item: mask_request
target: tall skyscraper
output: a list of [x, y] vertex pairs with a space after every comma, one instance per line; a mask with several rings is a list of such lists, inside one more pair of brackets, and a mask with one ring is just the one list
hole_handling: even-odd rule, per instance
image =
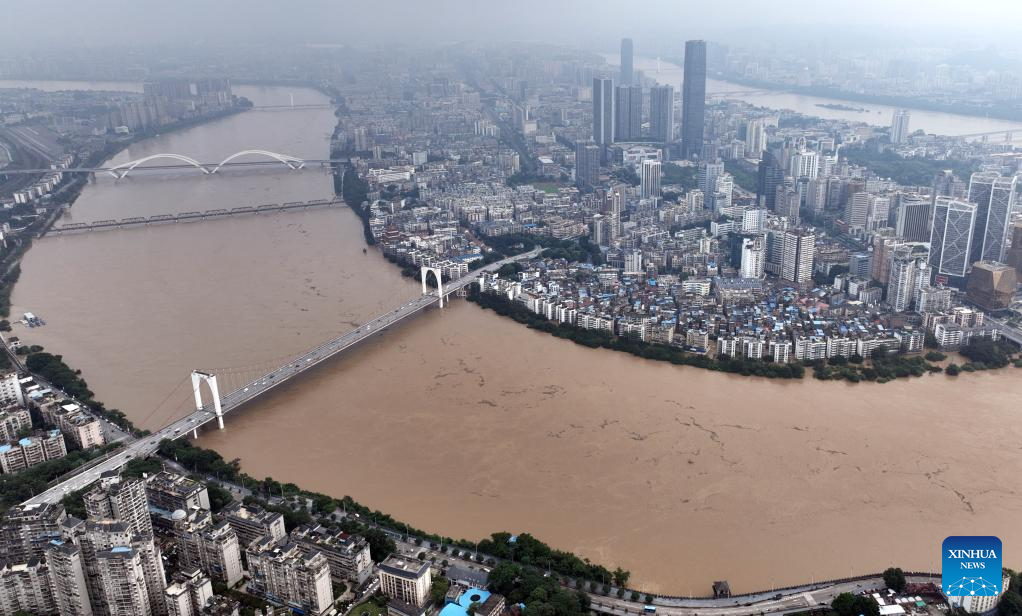
[[641, 168], [641, 197], [647, 199], [652, 198], [659, 199], [661, 195], [661, 165], [660, 161], [650, 160], [643, 160]]
[[59, 612], [62, 616], [92, 616], [93, 613], [88, 592], [84, 566], [80, 549], [72, 543], [63, 543], [51, 547], [46, 554], [46, 561], [49, 567], [50, 580]]
[[650, 90], [650, 136], [655, 142], [668, 143], [674, 141], [674, 87], [669, 85], [655, 85]]
[[897, 194], [897, 206], [895, 227], [898, 235], [906, 240], [911, 241], [925, 242], [930, 240], [930, 231], [931, 201], [929, 197], [916, 194], [901, 193]]
[[580, 187], [590, 186], [591, 187], [596, 186], [598, 182], [600, 165], [600, 147], [591, 141], [580, 141], [576, 143], [576, 185]]
[[907, 139], [909, 134], [909, 126], [910, 114], [907, 109], [898, 109], [893, 112], [890, 134], [891, 143], [898, 144], [904, 143]]
[[917, 278], [917, 267], [916, 260], [913, 256], [911, 246], [901, 246], [895, 249], [892, 261], [887, 288], [887, 302], [894, 312], [903, 312], [910, 309], [914, 297]]
[[757, 195], [758, 205], [772, 211], [775, 207], [777, 187], [784, 183], [785, 172], [775, 151], [765, 150], [759, 163], [757, 181]]
[[762, 278], [764, 272], [766, 252], [764, 236], [760, 235], [753, 238], [743, 238], [740, 268], [740, 277], [745, 278]]
[[603, 78], [594, 78], [592, 91], [593, 113], [593, 141], [600, 146], [606, 146], [614, 143], [614, 100], [613, 83], [611, 79]]
[[631, 38], [624, 38], [621, 40], [620, 55], [620, 83], [623, 85], [632, 85], [634, 72], [633, 69], [633, 42]]
[[706, 82], [706, 42], [701, 40], [686, 41], [685, 50], [682, 101], [682, 154], [685, 159], [702, 153], [704, 126]]
[[759, 159], [766, 148], [766, 141], [765, 122], [761, 117], [747, 121], [746, 126], [746, 135], [745, 139], [746, 151], [746, 158], [755, 159]]
[[813, 233], [798, 229], [789, 229], [784, 232], [781, 267], [781, 279], [798, 284], [806, 284], [812, 280], [813, 264], [815, 253], [815, 237]]
[[970, 258], [972, 262], [985, 261], [1003, 262], [1006, 250], [1008, 229], [1014, 203], [1017, 180], [1015, 176], [1003, 177], [995, 172], [972, 173], [969, 186], [968, 200], [977, 205], [977, 215]]
[[153, 534], [152, 522], [149, 512], [144, 482], [139, 479], [122, 479], [115, 470], [111, 475], [102, 477], [98, 485], [84, 496], [85, 507], [90, 519], [106, 519], [122, 521], [128, 525], [134, 533], [152, 538]]
[[938, 274], [964, 278], [971, 263], [970, 256], [973, 243], [977, 208], [976, 204], [947, 197], [938, 197], [934, 207], [933, 222], [930, 243], [930, 264]]
[[1022, 222], [1016, 222], [1012, 228], [1012, 234], [1011, 247], [1006, 255], [1005, 262], [1015, 268], [1022, 279]]
[[717, 177], [725, 172], [723, 162], [704, 162], [699, 164], [699, 174], [698, 178], [699, 184], [699, 188], [705, 196], [711, 194], [715, 191]]
[[616, 120], [614, 131], [614, 141], [620, 142], [635, 141], [641, 140], [642, 100], [642, 86], [633, 85], [631, 86], [619, 86], [615, 88], [616, 98], [615, 102]]

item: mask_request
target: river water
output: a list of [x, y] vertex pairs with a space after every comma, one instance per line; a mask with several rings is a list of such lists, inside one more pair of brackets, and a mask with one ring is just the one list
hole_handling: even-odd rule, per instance
[[[776, 89], [763, 89], [720, 80], [707, 79], [707, 96], [712, 98], [715, 94], [742, 101], [757, 106], [780, 110], [791, 110], [805, 115], [831, 119], [861, 122], [876, 126], [890, 126], [895, 107], [884, 105], [798, 94]], [[910, 108], [910, 131], [921, 129], [928, 133], [943, 135], [965, 135], [1006, 130], [1013, 130], [1022, 134], [1022, 123], [978, 116], [947, 113]], [[635, 57], [634, 67], [660, 83], [674, 85], [676, 97], [680, 97], [683, 69], [678, 65], [661, 60], [659, 64], [655, 58]], [[617, 65], [620, 58], [615, 54], [602, 54], [610, 64]], [[842, 105], [863, 111], [827, 108], [819, 105]]]
[[[472, 539], [500, 530], [533, 533], [558, 547], [631, 570], [636, 587], [651, 591], [706, 594], [713, 579], [728, 579], [737, 591], [873, 571], [892, 565], [936, 569], [942, 538], [955, 534], [998, 534], [1017, 565], [1022, 497], [1016, 483], [1022, 467], [1022, 369], [952, 378], [935, 376], [883, 385], [768, 381], [655, 363], [608, 351], [588, 349], [533, 331], [457, 300], [448, 308], [426, 313], [267, 395], [228, 418], [226, 431], [207, 430], [198, 441], [242, 462], [244, 470], [339, 496], [346, 494], [422, 528]], [[145, 427], [155, 427], [189, 411], [188, 373], [194, 368], [216, 370], [228, 390], [286, 358], [414, 296], [419, 289], [374, 251], [364, 254], [359, 220], [347, 209], [326, 209], [39, 239], [25, 257], [11, 312], [34, 311], [48, 325], [14, 333], [66, 356], [102, 399]], [[88, 220], [328, 197], [331, 177], [321, 172], [262, 169], [206, 177], [190, 171], [133, 176], [119, 183], [99, 176], [73, 207], [68, 219]], [[325, 155], [334, 118], [328, 109], [268, 113], [249, 112], [136, 144], [116, 161], [158, 152], [177, 152], [206, 162], [246, 148], [312, 157]], [[257, 104], [273, 104], [295, 94], [297, 102], [323, 102], [320, 94], [302, 90], [237, 88]]]

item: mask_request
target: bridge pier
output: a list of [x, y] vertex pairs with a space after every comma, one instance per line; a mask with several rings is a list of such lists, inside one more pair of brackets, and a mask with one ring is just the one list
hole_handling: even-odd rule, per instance
[[441, 271], [437, 268], [423, 265], [421, 267], [420, 274], [422, 286], [422, 294], [426, 295], [428, 291], [426, 279], [429, 272], [433, 272], [434, 275], [437, 281], [437, 288], [439, 300], [439, 307], [443, 309], [445, 297], [443, 291], [442, 278]]
[[[197, 410], [203, 410], [202, 398], [200, 389], [202, 382], [205, 382], [209, 387], [213, 401], [214, 410], [218, 423], [219, 430], [224, 430], [223, 414], [216, 376], [198, 371], [192, 371], [191, 376], [194, 396]], [[197, 428], [194, 433], [197, 435]]]

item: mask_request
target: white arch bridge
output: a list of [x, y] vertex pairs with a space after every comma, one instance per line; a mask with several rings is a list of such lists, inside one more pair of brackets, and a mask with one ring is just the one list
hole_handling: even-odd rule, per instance
[[[155, 154], [104, 169], [114, 177], [118, 179], [124, 179], [132, 171], [138, 168], [151, 169], [168, 169], [193, 167], [199, 169], [205, 174], [216, 174], [222, 167], [234, 164], [243, 165], [264, 164], [277, 162], [292, 170], [297, 170], [303, 168], [307, 161], [294, 156], [263, 150], [245, 150], [234, 153], [217, 164], [202, 163], [190, 157], [172, 153], [161, 153]], [[267, 161], [234, 163], [235, 159], [245, 156], [257, 156], [271, 159]], [[174, 160], [181, 164], [150, 166], [145, 164], [157, 160]]]

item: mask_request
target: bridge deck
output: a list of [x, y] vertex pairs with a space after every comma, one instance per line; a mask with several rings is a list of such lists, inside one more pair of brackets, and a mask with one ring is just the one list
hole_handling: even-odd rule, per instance
[[[314, 367], [385, 329], [425, 309], [439, 300], [439, 295], [431, 293], [412, 300], [331, 340], [324, 342], [284, 365], [221, 397], [222, 410], [225, 415], [270, 390]], [[81, 489], [95, 481], [105, 472], [118, 469], [134, 458], [153, 455], [163, 439], [177, 439], [211, 422], [217, 421], [211, 406], [207, 406], [169, 424], [149, 436], [131, 441], [122, 452], [71, 477], [28, 500], [23, 504], [32, 504], [59, 501], [67, 493]], [[535, 257], [542, 250], [538, 248], [526, 253], [495, 262], [465, 276], [444, 285], [445, 295], [464, 288], [476, 280], [480, 274], [492, 272], [507, 263]]]

